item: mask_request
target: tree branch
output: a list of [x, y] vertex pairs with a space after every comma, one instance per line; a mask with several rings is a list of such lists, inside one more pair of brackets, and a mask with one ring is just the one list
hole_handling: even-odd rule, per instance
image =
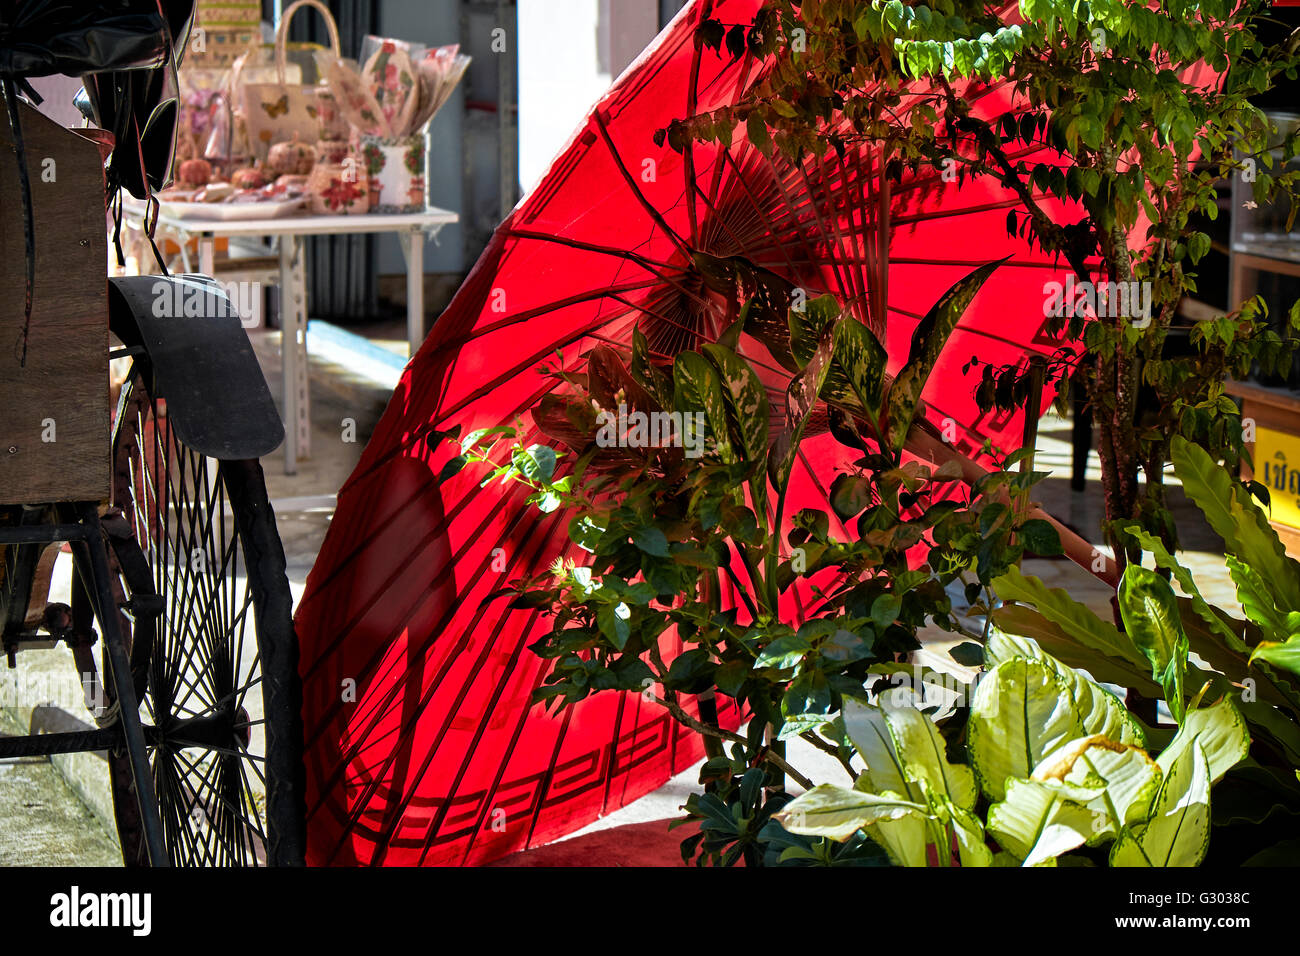
[[[748, 740], [741, 735], [715, 727], [711, 727], [692, 717], [677, 702], [655, 696], [656, 701], [666, 707], [676, 720], [700, 734], [716, 737], [735, 743], [748, 744]], [[765, 759], [788, 775], [807, 791], [813, 789], [815, 784], [797, 770], [770, 748], [764, 748], [760, 753], [759, 759]]]
[[844, 758], [840, 752], [838, 747], [834, 747], [812, 732], [806, 732], [799, 735], [803, 739], [818, 749], [835, 757], [841, 764], [852, 779], [856, 779], [857, 774], [852, 767], [850, 761]]

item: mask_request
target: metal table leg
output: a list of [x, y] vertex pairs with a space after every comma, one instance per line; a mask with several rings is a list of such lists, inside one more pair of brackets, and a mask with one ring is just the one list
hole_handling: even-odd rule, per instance
[[281, 236], [279, 240], [281, 304], [281, 347], [286, 445], [285, 475], [296, 475], [298, 459], [310, 457], [310, 404], [306, 342], [306, 290], [304, 244], [301, 236]]
[[[215, 236], [209, 232], [198, 236], [199, 272], [204, 275], [215, 278]], [[184, 257], [184, 246], [182, 241], [182, 249]]]
[[408, 232], [398, 233], [407, 271], [407, 319], [409, 355], [414, 356], [425, 338], [424, 317], [424, 269], [423, 265], [424, 235], [421, 230], [416, 229]]

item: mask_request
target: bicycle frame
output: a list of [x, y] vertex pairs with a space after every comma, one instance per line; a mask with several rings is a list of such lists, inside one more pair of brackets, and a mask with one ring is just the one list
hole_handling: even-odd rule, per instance
[[[115, 705], [102, 720], [108, 724], [95, 731], [0, 738], [0, 758], [125, 748], [129, 758], [150, 865], [167, 866], [169, 862], [164, 843], [158, 802], [148, 759], [146, 732], [139, 715], [139, 702], [131, 672], [129, 652], [117, 620], [118, 605], [114, 594], [104, 526], [94, 503], [79, 503], [44, 509], [59, 520], [0, 527], [0, 545], [12, 546], [15, 558], [6, 569], [3, 593], [5, 616], [4, 644], [12, 667], [17, 651], [25, 645], [48, 645], [49, 641], [26, 630], [27, 604], [42, 546], [66, 541], [72, 546], [77, 574], [95, 610], [107, 652]], [[94, 634], [73, 634], [46, 615], [46, 623], [55, 638], [70, 641], [84, 682], [98, 679], [89, 650]]]

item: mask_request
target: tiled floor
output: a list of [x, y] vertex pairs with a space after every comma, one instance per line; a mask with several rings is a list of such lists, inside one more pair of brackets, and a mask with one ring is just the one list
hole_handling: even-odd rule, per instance
[[[392, 387], [322, 357], [309, 349], [309, 376], [312, 424], [311, 457], [300, 461], [297, 475], [284, 475], [284, 456], [282, 448], [262, 459], [267, 485], [285, 549], [291, 586], [296, 602], [323, 541], [334, 510], [334, 496], [354, 468], [387, 403]], [[280, 336], [277, 331], [257, 330], [250, 335], [279, 408], [281, 400]], [[405, 354], [404, 327], [382, 325], [366, 327], [367, 336]], [[344, 419], [354, 422], [354, 431], [347, 430]]]

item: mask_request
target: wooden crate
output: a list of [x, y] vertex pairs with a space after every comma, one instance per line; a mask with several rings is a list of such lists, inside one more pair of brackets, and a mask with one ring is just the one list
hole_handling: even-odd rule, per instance
[[97, 142], [63, 127], [22, 103], [20, 116], [33, 205], [36, 275], [25, 365], [21, 364], [26, 268], [22, 199], [14, 140], [5, 111], [0, 110], [0, 313], [0, 504], [107, 500], [111, 478], [105, 196], [101, 153]]

